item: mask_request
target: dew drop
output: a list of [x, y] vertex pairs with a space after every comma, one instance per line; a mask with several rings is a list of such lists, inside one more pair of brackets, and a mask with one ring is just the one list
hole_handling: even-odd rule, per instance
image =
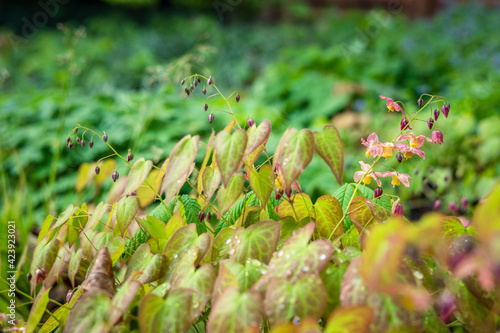
[[225, 243], [226, 244], [230, 244], [231, 243], [231, 239], [227, 239]]
[[319, 256], [319, 260], [323, 261], [324, 260], [326, 259], [326, 254], [322, 254]]
[[290, 257], [289, 253], [288, 255], [287, 253], [285, 256], [285, 259], [289, 259]]
[[309, 271], [309, 267], [308, 266], [304, 266], [304, 268], [303, 266], [301, 270], [304, 272], [308, 272]]
[[285, 306], [282, 302], [280, 305], [279, 303], [279, 308], [282, 309], [284, 309]]
[[178, 258], [178, 254], [176, 252], [173, 256], [174, 259]]
[[414, 271], [413, 273], [414, 277], [420, 280], [423, 279], [424, 276], [423, 275], [420, 271]]
[[280, 250], [277, 255], [279, 256], [277, 257], [282, 257], [283, 253], [283, 250]]

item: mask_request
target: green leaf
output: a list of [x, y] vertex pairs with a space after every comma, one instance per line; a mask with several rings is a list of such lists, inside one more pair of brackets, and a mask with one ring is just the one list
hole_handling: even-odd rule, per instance
[[38, 333], [49, 333], [53, 331], [58, 327], [64, 327], [67, 319], [70, 313], [70, 308], [74, 308], [73, 307], [75, 303], [80, 297], [83, 293], [83, 288], [79, 288], [74, 291], [70, 301], [67, 307], [59, 307], [53, 314], [53, 316], [50, 316], [44, 324]]
[[326, 318], [333, 310], [341, 305], [340, 298], [340, 289], [343, 277], [345, 272], [347, 268], [347, 263], [342, 264], [338, 265], [337, 264], [329, 263], [326, 267], [321, 274], [321, 278], [325, 287], [327, 300], [325, 309], [324, 314]]
[[132, 196], [122, 198], [118, 203], [116, 212], [117, 226], [122, 236], [125, 234], [128, 227], [130, 225], [138, 211], [139, 207], [137, 197]]
[[162, 265], [164, 265], [166, 260], [163, 254], [152, 254], [148, 244], [141, 244], [130, 259], [128, 265], [126, 273], [124, 279], [127, 280], [134, 272], [138, 272], [143, 273], [138, 276], [137, 281], [143, 284], [152, 282], [157, 280], [161, 275], [161, 271]]
[[324, 126], [322, 134], [318, 132], [314, 132], [315, 150], [330, 168], [340, 185], [342, 184], [342, 176], [344, 164], [344, 160], [343, 143], [337, 130], [333, 125], [329, 124]]
[[42, 240], [47, 233], [50, 227], [50, 226], [54, 219], [52, 215], [50, 214], [49, 214], [44, 221], [41, 227], [39, 235], [38, 234], [37, 244]]
[[90, 219], [87, 223], [82, 233], [86, 233], [88, 231], [93, 229], [104, 215], [108, 209], [109, 205], [104, 203], [105, 202], [100, 202], [98, 206], [96, 207], [91, 215]]
[[317, 238], [329, 239], [333, 231], [333, 237], [334, 239], [341, 236], [344, 230], [344, 225], [342, 224], [339, 225], [341, 219], [343, 215], [342, 209], [338, 200], [334, 196], [325, 195], [318, 198], [314, 206], [315, 213], [316, 217], [316, 225], [315, 234]]
[[77, 273], [80, 267], [80, 263], [82, 258], [83, 251], [80, 247], [77, 251], [72, 253], [71, 256], [68, 269], [68, 276], [70, 281], [73, 288], [75, 287], [75, 282], [74, 280]]
[[271, 258], [276, 249], [280, 234], [281, 223], [273, 221], [261, 221], [247, 228], [238, 227], [231, 242], [230, 258], [242, 264], [249, 259], [256, 259], [267, 264]]
[[199, 220], [198, 217], [201, 207], [196, 198], [193, 198], [188, 195], [182, 195], [179, 199], [179, 212], [186, 222], [186, 224], [193, 223], [196, 225], [197, 231], [199, 235], [203, 234], [203, 233], [207, 232], [207, 228], [204, 222]]
[[323, 313], [326, 303], [326, 292], [322, 281], [318, 275], [314, 274], [307, 274], [302, 276], [293, 284], [282, 278], [275, 278], [271, 281], [267, 290], [264, 303], [265, 303], [266, 314], [269, 320], [271, 325], [291, 320], [296, 316], [300, 318], [313, 318], [318, 320]]
[[316, 218], [313, 204], [308, 194], [304, 193], [298, 193], [291, 196], [290, 201], [292, 201], [291, 205], [289, 201], [284, 200], [277, 206], [276, 211], [277, 215], [282, 219], [286, 217], [291, 217], [297, 220], [297, 223], [299, 223], [304, 219], [308, 219], [307, 223], [312, 219]]
[[26, 332], [30, 333], [34, 332], [37, 326], [45, 312], [47, 306], [49, 302], [49, 296], [50, 288], [46, 289], [47, 288], [42, 288], [39, 292], [35, 299], [30, 311], [26, 328]]
[[186, 314], [190, 313], [192, 304], [193, 290], [177, 289], [169, 293], [165, 301], [161, 298], [153, 294], [149, 294], [144, 297], [140, 305], [138, 314], [140, 333], [146, 333], [169, 332], [187, 332], [193, 323]]
[[[348, 183], [339, 188], [333, 195], [333, 196], [337, 198], [342, 208], [342, 212], [346, 212], [350, 201], [356, 187], [356, 183]], [[374, 193], [373, 195], [373, 190], [361, 184], [358, 189], [359, 192], [355, 195], [362, 195], [369, 199], [373, 199]], [[346, 232], [352, 228], [353, 224], [350, 218], [347, 215], [344, 220], [344, 228]]]
[[[56, 238], [47, 243], [42, 240], [35, 248], [33, 256], [33, 260], [31, 264], [30, 272], [34, 278], [36, 275], [36, 270], [43, 267], [46, 271], [46, 273], [50, 271], [57, 257], [57, 255], [61, 246], [60, 240]], [[36, 279], [32, 278], [30, 282], [31, 289], [31, 293], [33, 293], [36, 287]]]
[[500, 232], [500, 183], [498, 183], [488, 196], [486, 200], [477, 207], [472, 219], [472, 223], [477, 233], [479, 239], [486, 243], [490, 242], [491, 240], [496, 241]]
[[146, 218], [137, 218], [137, 222], [138, 222], [140, 226], [142, 226], [151, 237], [156, 240], [161, 239], [166, 239], [167, 237], [165, 233], [165, 223], [161, 220], [157, 218], [150, 216], [146, 216]]
[[245, 332], [248, 328], [253, 327], [259, 328], [263, 315], [262, 311], [263, 307], [263, 302], [260, 293], [250, 290], [241, 293], [234, 287], [229, 287], [216, 300], [212, 307], [207, 326], [207, 332]]
[[298, 131], [293, 128], [289, 128], [281, 139], [277, 149], [278, 149], [278, 154], [275, 163], [280, 163], [279, 164], [283, 178], [283, 187], [287, 195], [290, 196], [292, 189], [292, 183], [296, 180], [311, 161], [314, 153], [314, 138], [313, 133], [309, 130], [305, 129]]
[[234, 131], [232, 135], [224, 130], [219, 133], [216, 138], [215, 145], [216, 149], [215, 154], [218, 168], [219, 168], [223, 185], [227, 188], [231, 178], [238, 168], [242, 161], [242, 159], [247, 143], [247, 134], [242, 128]]
[[69, 220], [68, 225], [68, 241], [70, 248], [78, 238], [81, 232], [85, 227], [87, 223], [88, 219], [88, 213], [79, 208], [73, 215]]
[[57, 219], [57, 221], [49, 230], [51, 231], [61, 226], [68, 221], [71, 216], [78, 210], [78, 207], [75, 207], [71, 204], [70, 204], [65, 211], [60, 214]]
[[443, 237], [447, 240], [445, 241], [450, 241], [462, 235], [463, 235], [467, 234], [467, 230], [463, 225], [461, 221], [457, 217], [451, 216], [447, 216], [442, 219], [443, 231]]
[[142, 157], [135, 162], [130, 171], [127, 178], [127, 183], [125, 187], [124, 194], [130, 194], [141, 186], [148, 176], [152, 168], [152, 161], [149, 160], [147, 161]]
[[351, 220], [361, 236], [364, 232], [368, 227], [387, 221], [393, 215], [392, 212], [378, 205], [366, 198], [362, 196], [358, 196], [353, 200], [349, 209], [349, 216]]
[[267, 141], [271, 132], [271, 123], [267, 120], [263, 120], [257, 127], [257, 125], [249, 127], [247, 135], [248, 135], [248, 143], [243, 156], [243, 160], [249, 165], [253, 165], [255, 161], [259, 156], [264, 148]]
[[219, 274], [214, 289], [214, 300], [227, 288], [231, 286], [236, 286], [240, 292], [248, 291], [260, 278], [266, 272], [267, 265], [255, 259], [249, 259], [243, 264], [228, 260], [220, 263]]
[[206, 199], [210, 200], [215, 192], [219, 186], [221, 180], [221, 176], [220, 172], [218, 168], [214, 168], [211, 166], [207, 166], [204, 170], [202, 176], [203, 191]]
[[165, 202], [170, 202], [179, 191], [186, 181], [193, 169], [193, 166], [197, 151], [197, 148], [199, 140], [199, 136], [190, 137], [192, 135], [186, 135], [175, 145], [170, 155], [169, 161], [166, 170], [161, 192], [165, 194]]
[[98, 332], [104, 332], [108, 331], [110, 324], [110, 320], [111, 304], [108, 296], [104, 291], [96, 290], [84, 294], [75, 305], [72, 309], [68, 318], [64, 331], [64, 333], [75, 333]]
[[259, 171], [255, 170], [252, 166], [247, 172], [250, 184], [252, 189], [259, 199], [262, 207], [265, 208], [267, 204], [273, 190], [274, 186], [274, 176], [273, 171], [271, 165], [266, 164], [261, 167]]
[[223, 214], [236, 202], [243, 192], [243, 188], [245, 180], [244, 174], [236, 174], [230, 178], [227, 188], [224, 186], [220, 189], [217, 196], [218, 200], [219, 214]]
[[139, 289], [143, 288], [141, 284], [137, 281], [133, 280], [128, 280], [123, 284], [113, 298], [111, 304], [111, 308], [110, 319], [111, 325], [115, 325], [126, 311], [129, 306], [134, 300]]
[[224, 228], [219, 232], [215, 238], [213, 247], [212, 256], [212, 262], [218, 262], [224, 259], [229, 259], [229, 253], [231, 246], [231, 242], [234, 234], [236, 230], [232, 228]]
[[347, 332], [352, 333], [370, 333], [370, 325], [374, 315], [373, 309], [367, 306], [348, 306], [346, 307], [337, 308], [328, 319], [325, 333], [343, 333]]
[[185, 225], [183, 220], [179, 213], [175, 213], [165, 226], [165, 231], [166, 239], [170, 239], [174, 233], [174, 232]]

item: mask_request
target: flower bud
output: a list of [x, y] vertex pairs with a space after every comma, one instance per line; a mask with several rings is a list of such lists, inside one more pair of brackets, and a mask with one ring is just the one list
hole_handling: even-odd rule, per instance
[[436, 130], [432, 132], [432, 139], [434, 144], [439, 143], [437, 144], [442, 144], [443, 142], [443, 135], [441, 131], [440, 130]]
[[70, 143], [71, 140], [69, 136], [68, 135], [66, 142], [69, 143]]
[[235, 98], [237, 103], [240, 101], [240, 96], [238, 93]]
[[400, 164], [402, 162], [403, 158], [403, 154], [400, 152], [399, 151], [396, 155], [397, 160]]
[[214, 79], [210, 78], [207, 80], [207, 84], [209, 85], [213, 84], [213, 80]]
[[71, 150], [73, 146], [72, 147], [72, 143], [68, 143], [67, 146], [68, 149]]
[[192, 84], [190, 87], [190, 92], [193, 92], [194, 91], [194, 87]]
[[195, 79], [194, 83], [194, 87], [197, 87], [198, 83]]
[[432, 129], [434, 123], [434, 119], [433, 118], [429, 118], [427, 121], [427, 126], [428, 124], [429, 129]]
[[137, 194], [134, 190], [133, 193], [132, 191], [130, 195], [133, 196], [137, 196]]
[[419, 171], [419, 169], [417, 168], [414, 169], [414, 174], [417, 175], [418, 175]]
[[434, 119], [437, 121], [438, 118], [440, 113], [438, 109], [435, 109], [434, 112]]
[[112, 174], [112, 178], [115, 183], [116, 181], [119, 177], [119, 173], [116, 171], [115, 170]]
[[91, 141], [89, 141], [89, 148], [93, 148], [94, 143], [91, 139]]
[[452, 201], [448, 205], [448, 209], [451, 211], [456, 214], [458, 213], [458, 207], [456, 203]]
[[403, 207], [401, 203], [397, 203], [397, 205], [395, 206], [393, 214], [396, 216], [403, 216], [404, 212]]
[[444, 178], [444, 180], [446, 183], [449, 179], [448, 175], [447, 174]]
[[206, 90], [204, 87], [202, 90], [203, 95], [206, 95]]
[[81, 141], [80, 138], [77, 137], [76, 140], [77, 144], [80, 144]]
[[47, 275], [44, 267], [39, 268], [41, 269], [37, 269], [35, 273], [36, 285], [40, 284], [39, 283], [44, 281]]
[[440, 200], [436, 200], [434, 203], [433, 208], [434, 210], [438, 210], [440, 208], [441, 202]]
[[206, 216], [206, 220], [209, 221], [211, 220], [211, 212], [208, 212]]
[[184, 78], [181, 82], [181, 86], [184, 85], [185, 81], [185, 80]]
[[204, 111], [207, 111], [208, 109], [208, 104], [205, 103], [204, 106]]
[[214, 114], [212, 113], [208, 115], [208, 119], [209, 123], [212, 123], [214, 120]]
[[32, 277], [32, 275], [33, 274], [29, 273], [27, 275], [27, 280], [28, 282], [31, 281]]
[[382, 195], [383, 193], [383, 189], [381, 187], [377, 187], [376, 189], [375, 187], [374, 194], [374, 199], [376, 199]]
[[277, 189], [275, 192], [275, 200], [278, 201], [280, 200], [283, 194], [284, 193], [282, 189]]
[[197, 82], [200, 83], [201, 83], [201, 81], [200, 77], [197, 77]]
[[99, 166], [96, 166], [95, 171], [96, 175], [99, 175], [100, 171], [100, 170]]
[[198, 218], [201, 223], [205, 217], [205, 212], [201, 210], [200, 211], [198, 215]]
[[103, 141], [106, 142], [108, 141], [108, 137], [106, 133], [104, 133], [103, 137]]
[[187, 88], [184, 89], [184, 90], [187, 96], [191, 95], [190, 94], [190, 90]]
[[435, 182], [432, 186], [433, 190], [437, 190], [438, 186], [437, 182], [436, 184]]
[[129, 162], [134, 159], [134, 155], [130, 152], [130, 149], [127, 155], [127, 161]]
[[468, 199], [465, 197], [464, 196], [461, 200], [462, 207], [465, 208], [468, 206]]
[[249, 118], [247, 122], [249, 127], [253, 126], [255, 123], [255, 121], [251, 118]]
[[445, 104], [447, 105], [443, 105], [441, 109], [442, 112], [445, 117], [446, 118], [447, 118], [450, 110], [450, 104]]
[[422, 100], [424, 99], [420, 98], [417, 100], [418, 107], [421, 107], [422, 106], [424, 101]]
[[400, 125], [400, 129], [402, 130], [407, 129], [412, 129], [408, 126], [409, 122], [407, 118], [403, 118], [401, 121]]
[[74, 133], [76, 135], [78, 131], [78, 128], [75, 128]]
[[81, 147], [84, 148], [85, 146], [85, 142], [86, 144], [85, 140], [82, 139], [81, 142]]
[[73, 290], [69, 290], [67, 293], [66, 298], [67, 303], [69, 303], [71, 299], [73, 292]]

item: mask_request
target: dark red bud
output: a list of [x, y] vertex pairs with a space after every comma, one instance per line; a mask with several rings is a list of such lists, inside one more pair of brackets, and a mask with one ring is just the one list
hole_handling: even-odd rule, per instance
[[86, 143], [85, 140], [81, 140], [81, 147], [84, 148]]
[[375, 187], [374, 194], [374, 199], [376, 199], [380, 197], [383, 193], [383, 189], [381, 187], [377, 187], [376, 189]]
[[106, 142], [108, 141], [108, 137], [107, 134], [104, 134], [103, 137], [103, 141]]
[[444, 180], [446, 183], [449, 179], [449, 177], [447, 176], [446, 177], [445, 175]]
[[434, 123], [434, 119], [433, 118], [429, 118], [427, 121], [427, 122], [429, 129], [432, 129]]
[[240, 101], [240, 95], [239, 94], [235, 96], [237, 97], [235, 98], [237, 103]]
[[446, 118], [447, 118], [450, 110], [450, 104], [445, 104], [447, 105], [443, 105], [441, 109], [442, 112], [445, 117]]
[[202, 92], [205, 96], [206, 94], [206, 89], [204, 88], [203, 87]]
[[414, 169], [414, 174], [417, 175], [418, 175], [419, 171], [419, 169], [417, 168]]
[[212, 123], [214, 120], [214, 114], [212, 113], [208, 115], [208, 119], [209, 123]]
[[112, 174], [112, 178], [115, 183], [116, 181], [119, 177], [119, 173], [116, 171], [115, 170]]
[[78, 128], [75, 128], [74, 133], [75, 134], [77, 134], [78, 130]]
[[184, 78], [181, 82], [181, 86], [184, 85], [185, 81]]
[[247, 122], [249, 127], [253, 126], [255, 123], [255, 122], [251, 117]]
[[438, 210], [440, 208], [441, 202], [440, 200], [436, 200], [434, 203], [433, 208], [434, 210]]
[[462, 207], [465, 208], [468, 206], [468, 199], [465, 197], [464, 196], [461, 200]]
[[394, 215], [397, 216], [403, 216], [404, 212], [403, 207], [401, 203], [398, 203], [395, 208], [394, 211]]
[[421, 107], [422, 106], [424, 101], [423, 100], [422, 98], [419, 98], [417, 101], [418, 106]]
[[458, 212], [458, 207], [456, 203], [454, 202], [450, 202], [448, 205], [448, 209], [454, 213], [457, 214]]
[[432, 186], [433, 189], [436, 190], [437, 190], [438, 186], [437, 182], [436, 184], [435, 182]]
[[68, 149], [71, 150], [73, 146], [72, 143], [68, 143], [67, 146]]
[[200, 83], [201, 83], [201, 81], [200, 77], [197, 77], [197, 82]]
[[434, 112], [434, 119], [437, 121], [438, 118], [440, 113], [438, 109], [435, 109]]
[[69, 136], [68, 135], [66, 142], [69, 143], [70, 143], [71, 140]]
[[209, 85], [213, 84], [213, 80], [214, 79], [210, 78], [207, 80], [207, 84]]
[[91, 139], [91, 141], [89, 141], [89, 148], [93, 148], [94, 143]]
[[205, 217], [205, 212], [201, 210], [198, 215], [198, 218], [201, 223]]
[[194, 87], [197, 87], [198, 83], [195, 79], [194, 83]]
[[193, 92], [194, 91], [194, 87], [195, 86], [191, 85], [190, 90], [190, 92]]
[[80, 144], [81, 140], [80, 142], [80, 138], [77, 137], [76, 140], [77, 144]]
[[32, 275], [33, 274], [29, 273], [27, 275], [27, 280], [30, 281], [31, 281], [32, 277]]
[[211, 220], [211, 212], [208, 212], [206, 216], [206, 220], [209, 221]]
[[412, 129], [408, 126], [409, 122], [407, 118], [403, 118], [401, 121], [400, 125], [400, 129], [402, 130], [407, 129]]
[[134, 190], [133, 193], [132, 191], [130, 195], [133, 196], [137, 196], [137, 194]]
[[403, 154], [400, 152], [399, 151], [396, 155], [397, 160], [400, 164], [402, 162], [403, 158]]
[[35, 273], [36, 285], [40, 284], [39, 283], [44, 281], [47, 275], [44, 267], [39, 268], [41, 269], [37, 269]]
[[134, 155], [133, 154], [129, 152], [127, 155], [127, 161], [129, 162], [134, 159]]
[[95, 171], [96, 175], [99, 175], [100, 171], [100, 170], [99, 166], [96, 166]]
[[190, 94], [190, 92], [188, 88], [184, 88], [186, 89], [184, 90], [188, 97]]
[[208, 104], [205, 103], [204, 106], [204, 111], [207, 111], [208, 109]]
[[439, 143], [437, 144], [442, 144], [443, 142], [443, 135], [441, 131], [440, 130], [436, 130], [432, 132], [432, 139], [434, 144]]
[[73, 290], [69, 290], [67, 293], [66, 298], [67, 303], [69, 303], [71, 299], [73, 292]]

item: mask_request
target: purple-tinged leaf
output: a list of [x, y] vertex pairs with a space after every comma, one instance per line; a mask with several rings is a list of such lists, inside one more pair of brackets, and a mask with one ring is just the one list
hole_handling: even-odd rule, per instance
[[113, 267], [111, 258], [110, 253], [107, 247], [103, 247], [97, 254], [94, 260], [90, 269], [90, 272], [85, 280], [82, 285], [83, 290], [87, 293], [96, 292], [104, 292], [110, 300], [114, 294], [114, 278]]
[[145, 243], [140, 245], [129, 260], [127, 270], [124, 279], [127, 280], [134, 272], [138, 272], [143, 273], [138, 276], [136, 280], [143, 284], [149, 283], [157, 280], [160, 276], [160, 270], [162, 266], [166, 260], [163, 254], [152, 254], [148, 245], [149, 244]]
[[94, 210], [91, 215], [90, 219], [87, 223], [82, 233], [86, 233], [88, 231], [93, 229], [104, 215], [108, 209], [110, 205], [103, 203], [105, 202], [100, 202], [99, 204]]
[[88, 213], [85, 211], [79, 208], [68, 221], [68, 241], [70, 248], [78, 238], [81, 232], [85, 227], [87, 223], [88, 219]]
[[316, 228], [315, 232], [316, 238], [329, 239], [333, 232], [333, 239], [342, 236], [344, 229], [344, 225], [341, 221], [343, 214], [342, 208], [338, 200], [332, 196], [326, 195], [318, 198], [314, 206], [314, 209], [316, 217]]
[[75, 287], [75, 277], [80, 267], [80, 263], [82, 258], [83, 251], [81, 247], [75, 252], [71, 253], [71, 258], [69, 263], [68, 274], [69, 279], [73, 288]]
[[217, 301], [213, 304], [207, 326], [207, 333], [232, 332], [244, 332], [248, 329], [257, 328], [260, 326], [263, 315], [263, 301], [260, 293], [250, 290], [242, 293], [233, 287], [229, 287], [217, 299]]
[[105, 292], [100, 290], [93, 290], [95, 291], [85, 293], [79, 300], [72, 309], [69, 316], [63, 332], [66, 333], [76, 333], [99, 332], [108, 332], [110, 328], [111, 324], [110, 320], [111, 306], [110, 300]]
[[232, 135], [226, 131], [222, 131], [217, 135], [215, 143], [216, 150], [215, 155], [218, 168], [219, 168], [223, 185], [227, 187], [231, 178], [242, 162], [242, 158], [247, 144], [247, 133], [242, 129], [237, 129]]
[[325, 287], [326, 293], [327, 301], [323, 315], [326, 317], [331, 314], [334, 309], [340, 306], [340, 288], [343, 276], [347, 268], [347, 263], [339, 264], [329, 263], [326, 267], [321, 274], [321, 278]]
[[259, 126], [251, 126], [248, 130], [248, 143], [245, 151], [243, 156], [243, 160], [249, 165], [253, 165], [255, 161], [259, 156], [263, 150], [271, 132], [271, 123], [267, 120], [263, 120]]
[[366, 306], [349, 306], [345, 307], [337, 308], [328, 319], [325, 333], [341, 333], [345, 332], [354, 333], [370, 333], [370, 327], [374, 314], [373, 308]]
[[221, 175], [219, 169], [216, 167], [209, 166], [204, 169], [202, 176], [203, 190], [205, 196], [207, 200], [210, 200], [215, 192], [218, 188], [221, 181]]
[[328, 125], [325, 125], [323, 129], [323, 134], [314, 131], [315, 150], [330, 168], [339, 184], [342, 185], [342, 178], [344, 163], [343, 143], [337, 130], [332, 124]]
[[283, 176], [283, 187], [287, 195], [290, 196], [292, 189], [292, 183], [296, 180], [311, 161], [314, 153], [314, 138], [313, 134], [310, 130], [304, 129], [299, 131], [290, 127], [282, 137], [278, 146], [278, 154], [274, 164], [276, 166], [278, 162]]
[[56, 223], [48, 230], [51, 231], [61, 226], [68, 221], [71, 216], [78, 210], [78, 207], [75, 207], [71, 204], [70, 204], [65, 211], [61, 213], [58, 217]]
[[231, 177], [227, 186], [223, 186], [220, 188], [217, 196], [218, 202], [219, 211], [218, 212], [220, 216], [225, 213], [239, 198], [242, 195], [244, 186], [245, 178], [242, 174], [236, 174]]
[[282, 201], [275, 209], [278, 216], [282, 219], [286, 217], [291, 217], [295, 219], [299, 223], [304, 219], [308, 218], [312, 219], [316, 218], [313, 204], [308, 194], [304, 193], [298, 193], [291, 196], [290, 200], [292, 201], [292, 205], [286, 200]]
[[212, 256], [211, 258], [214, 263], [218, 262], [224, 259], [229, 259], [229, 253], [231, 246], [230, 246], [233, 236], [236, 230], [232, 228], [224, 228], [219, 232], [215, 238], [212, 252]]
[[34, 301], [30, 311], [26, 328], [26, 332], [30, 333], [34, 332], [38, 324], [42, 318], [49, 302], [49, 296], [50, 288], [46, 289], [42, 288], [39, 292]]
[[121, 286], [119, 290], [113, 298], [111, 302], [111, 311], [110, 315], [111, 317], [110, 322], [112, 326], [118, 323], [124, 313], [134, 300], [138, 291], [143, 288], [139, 282], [135, 280], [128, 280]]
[[134, 219], [138, 211], [139, 207], [137, 198], [133, 196], [123, 198], [118, 202], [116, 214], [117, 225], [122, 237], [126, 233], [127, 229]]
[[152, 161], [148, 160], [147, 162], [144, 158], [140, 158], [135, 162], [130, 171], [127, 178], [127, 183], [123, 194], [129, 194], [136, 190], [141, 186], [148, 176], [152, 168]]
[[249, 259], [256, 259], [267, 264], [275, 251], [279, 240], [281, 223], [274, 221], [261, 221], [247, 228], [238, 227], [232, 239], [231, 244], [230, 257], [237, 262], [244, 264]]
[[[57, 257], [57, 255], [61, 246], [60, 240], [56, 238], [47, 243], [43, 239], [35, 248], [33, 256], [33, 260], [31, 264], [30, 271], [33, 277], [36, 276], [36, 270], [43, 267], [47, 273], [50, 271]], [[36, 286], [36, 279], [32, 278], [30, 282], [31, 292], [32, 294], [35, 290]]]
[[266, 164], [261, 167], [258, 172], [253, 166], [247, 171], [249, 181], [252, 189], [259, 199], [262, 207], [266, 208], [270, 196], [274, 187], [274, 174], [271, 165]]
[[199, 136], [190, 137], [192, 135], [186, 135], [175, 145], [170, 155], [165, 174], [161, 192], [165, 194], [164, 202], [170, 202], [179, 191], [184, 184], [191, 173], [198, 148]]
[[184, 226], [184, 221], [181, 216], [177, 211], [169, 220], [167, 224], [165, 226], [165, 231], [166, 239], [170, 239], [174, 233], [176, 231], [182, 227]]
[[53, 332], [57, 328], [65, 324], [70, 313], [70, 308], [74, 308], [73, 307], [77, 300], [79, 300], [83, 293], [83, 290], [80, 288], [78, 288], [74, 291], [70, 301], [67, 305], [69, 307], [59, 307], [54, 313], [53, 311], [53, 316], [50, 316], [37, 333], [49, 333]]

